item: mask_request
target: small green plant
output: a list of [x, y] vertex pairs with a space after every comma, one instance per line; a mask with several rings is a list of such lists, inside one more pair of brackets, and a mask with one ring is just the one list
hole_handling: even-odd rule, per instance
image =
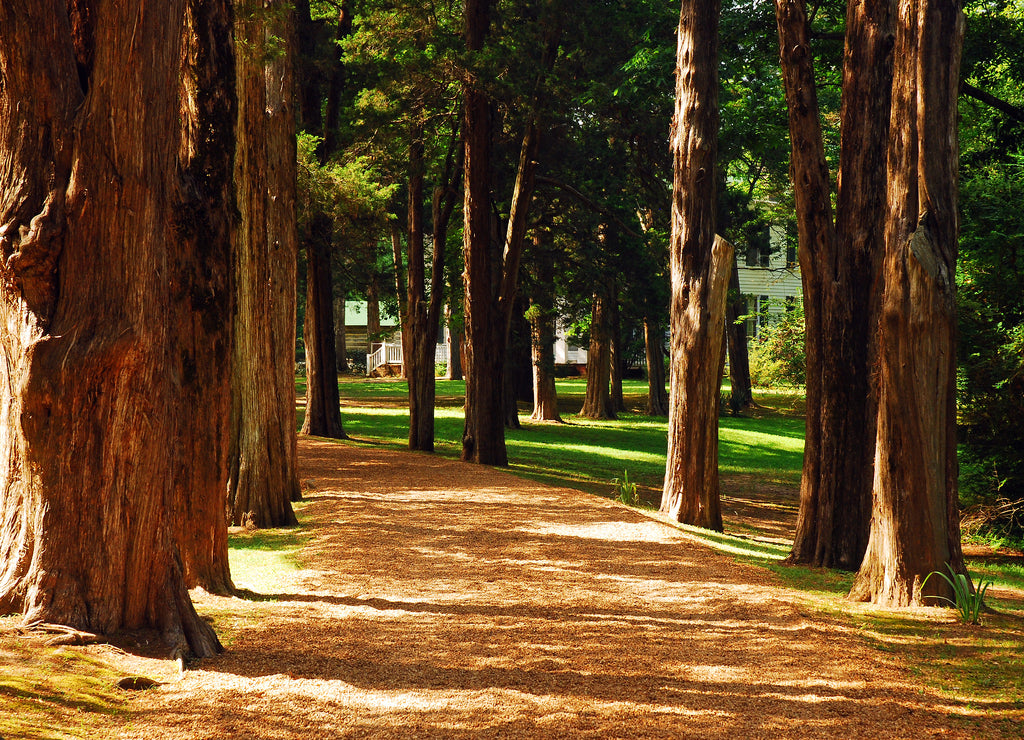
[[955, 600], [944, 596], [925, 596], [925, 598], [940, 599], [949, 603], [956, 609], [961, 621], [966, 624], [980, 624], [979, 615], [987, 589], [992, 585], [992, 581], [979, 582], [979, 586], [975, 591], [971, 591], [970, 580], [966, 574], [955, 572], [947, 561], [946, 566], [950, 574], [949, 576], [939, 571], [933, 571], [927, 575], [922, 583], [922, 588], [934, 574], [944, 579], [953, 589]]
[[630, 481], [628, 477], [628, 470], [623, 470], [623, 479], [615, 478], [612, 481], [616, 495], [615, 500], [630, 506], [639, 506], [641, 502], [638, 492], [636, 483]]

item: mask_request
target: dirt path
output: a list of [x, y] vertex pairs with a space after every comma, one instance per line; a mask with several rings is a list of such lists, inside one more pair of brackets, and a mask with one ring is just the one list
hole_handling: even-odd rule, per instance
[[303, 515], [312, 538], [301, 554], [307, 568], [274, 600], [256, 602], [196, 595], [198, 610], [222, 615], [240, 607], [257, 616], [239, 628], [225, 654], [134, 698], [123, 738], [570, 738], [943, 737], [999, 736], [989, 722], [911, 682], [891, 654], [868, 649], [861, 638], [843, 625], [804, 612], [797, 597], [772, 584], [769, 574], [695, 544], [683, 533], [623, 506], [569, 489], [555, 489], [486, 468], [422, 455], [302, 440], [303, 479], [314, 481]]

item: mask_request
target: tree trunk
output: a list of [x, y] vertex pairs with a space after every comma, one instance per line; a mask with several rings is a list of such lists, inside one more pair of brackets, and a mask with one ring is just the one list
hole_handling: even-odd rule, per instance
[[610, 385], [609, 398], [611, 408], [615, 413], [624, 412], [626, 409], [623, 396], [623, 381], [624, 363], [620, 314], [617, 289], [613, 278], [609, 287], [609, 360], [610, 370], [609, 381]]
[[580, 416], [593, 419], [613, 419], [617, 418], [611, 402], [609, 386], [611, 362], [610, 341], [609, 337], [610, 331], [610, 299], [606, 290], [595, 292], [593, 297], [589, 347], [587, 361], [586, 393]]
[[505, 427], [511, 429], [520, 429], [518, 402], [532, 401], [532, 379], [531, 328], [526, 316], [526, 299], [517, 296], [512, 313], [504, 370]]
[[454, 320], [449, 308], [448, 322], [449, 332], [449, 361], [446, 374], [446, 379], [453, 380], [463, 380], [462, 354], [464, 338], [464, 334], [461, 322]]
[[[230, 5], [223, 2], [116, 3], [93, 16], [55, 0], [0, 6], [0, 214], [4, 283], [0, 336], [7, 362], [0, 379], [3, 414], [0, 473], [0, 611], [21, 610], [27, 623], [53, 622], [108, 635], [124, 629], [157, 628], [178, 654], [212, 655], [221, 648], [212, 628], [196, 614], [186, 590], [185, 566], [197, 573], [226, 552], [225, 506], [231, 331], [231, 186], [234, 107]], [[181, 84], [182, 59], [192, 69]], [[192, 543], [203, 538], [205, 559]]]
[[348, 438], [342, 427], [334, 342], [331, 268], [330, 264], [331, 220], [321, 215], [313, 219], [306, 245], [307, 272], [304, 332], [306, 352], [306, 375], [307, 379], [306, 410], [301, 434], [340, 439]]
[[[464, 149], [465, 179], [464, 220], [466, 371], [465, 421], [462, 460], [494, 465], [508, 465], [504, 436], [503, 371], [506, 345], [517, 286], [519, 265], [535, 181], [534, 177], [540, 134], [538, 119], [541, 91], [538, 79], [522, 141], [503, 249], [498, 255], [491, 242], [491, 106], [485, 91], [476, 79], [467, 79], [464, 86]], [[467, 0], [465, 4], [465, 38], [467, 51], [474, 52], [483, 50], [490, 23], [491, 0]], [[558, 15], [551, 15], [541, 66], [549, 72], [555, 60], [559, 35]]]
[[734, 251], [732, 270], [730, 276], [729, 293], [726, 316], [726, 333], [731, 383], [730, 408], [733, 414], [737, 414], [744, 409], [749, 407], [753, 404], [748, 353], [746, 323], [742, 318], [747, 314], [747, 303], [740, 289], [737, 259]]
[[413, 126], [410, 145], [408, 190], [407, 275], [407, 296], [404, 313], [401, 318], [403, 327], [403, 355], [408, 387], [409, 410], [410, 414], [408, 443], [411, 450], [434, 451], [434, 424], [435, 380], [434, 361], [437, 327], [430, 328], [425, 279], [424, 248], [425, 239], [423, 218], [424, 198], [424, 147], [422, 126]]
[[339, 295], [334, 298], [335, 349], [338, 366], [337, 371], [346, 373], [349, 369], [347, 354], [346, 308], [346, 300], [344, 296]]
[[957, 503], [957, 471], [955, 426], [956, 332], [955, 276], [957, 249], [957, 96], [963, 20], [958, 4], [933, 0], [901, 0], [896, 38], [890, 143], [888, 153], [888, 207], [885, 236], [884, 289], [878, 348], [880, 391], [870, 540], [850, 597], [889, 606], [919, 603], [924, 595], [952, 596], [944, 580], [932, 578], [922, 595], [921, 581], [932, 571], [945, 571], [947, 565], [964, 574]]
[[367, 338], [368, 342], [375, 341], [374, 337], [378, 336], [381, 330], [380, 315], [378, 274], [374, 273], [367, 288]]
[[[290, 16], [284, 15], [273, 25], [265, 24], [259, 13], [236, 17], [236, 37], [239, 51], [236, 69], [239, 100], [235, 178], [240, 222], [235, 242], [236, 302], [233, 362], [230, 464], [228, 487], [229, 518], [233, 525], [249, 523], [262, 528], [297, 524], [290, 502], [299, 496], [294, 415], [294, 344], [297, 237], [295, 218], [295, 150]], [[287, 50], [268, 64], [264, 62], [265, 39], [269, 34], [285, 40]]]
[[852, 570], [861, 562], [867, 541], [874, 446], [875, 397], [871, 387], [874, 327], [877, 314], [875, 278], [884, 220], [885, 160], [891, 80], [891, 20], [888, 0], [850, 5], [844, 71], [841, 159], [837, 222], [833, 229], [829, 179], [820, 129], [804, 4], [783, 0], [777, 5], [780, 40], [789, 109], [807, 340], [807, 406], [804, 465], [801, 486], [801, 503], [791, 562]]
[[531, 349], [533, 392], [533, 411], [530, 420], [562, 422], [558, 410], [553, 346], [555, 341], [554, 268], [553, 256], [550, 250], [544, 248], [542, 232], [538, 230], [534, 234], [536, 257], [534, 264], [536, 286], [530, 300]]
[[644, 332], [645, 348], [648, 382], [648, 399], [645, 413], [650, 416], [667, 416], [669, 407], [668, 396], [665, 379], [663, 337], [662, 326], [652, 317], [648, 316], [644, 321]]
[[674, 163], [670, 248], [671, 301], [670, 402], [666, 472], [660, 511], [677, 521], [722, 531], [718, 474], [718, 420], [725, 305], [732, 254], [731, 245], [715, 236], [717, 130], [718, 126], [718, 29], [719, 7], [717, 0], [683, 0], [678, 31], [676, 102], [671, 139]]

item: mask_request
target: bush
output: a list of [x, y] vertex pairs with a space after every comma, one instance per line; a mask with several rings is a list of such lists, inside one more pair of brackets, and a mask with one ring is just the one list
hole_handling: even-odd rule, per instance
[[806, 381], [805, 323], [802, 307], [799, 306], [778, 316], [774, 321], [760, 328], [757, 338], [750, 344], [749, 359], [751, 382], [754, 386], [771, 388], [786, 385], [803, 385]]

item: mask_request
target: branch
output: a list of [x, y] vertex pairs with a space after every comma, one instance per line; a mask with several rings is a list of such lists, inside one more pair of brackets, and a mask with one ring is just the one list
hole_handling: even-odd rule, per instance
[[964, 81], [960, 85], [961, 93], [973, 98], [990, 106], [1002, 112], [1008, 116], [1019, 122], [1024, 122], [1024, 110]]
[[539, 175], [534, 178], [538, 184], [546, 184], [560, 189], [568, 193], [596, 212], [601, 214], [612, 220], [626, 233], [634, 238], [643, 239], [644, 237], [632, 229], [622, 221], [619, 217], [584, 194], [570, 185], [553, 178]]

